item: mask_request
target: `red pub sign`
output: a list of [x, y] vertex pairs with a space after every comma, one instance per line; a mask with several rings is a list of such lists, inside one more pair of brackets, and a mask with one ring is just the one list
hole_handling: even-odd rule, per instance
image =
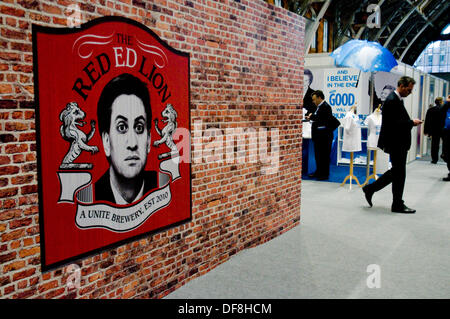
[[33, 25], [33, 45], [37, 132], [38, 166], [42, 268], [45, 270], [159, 230], [179, 224], [191, 218], [189, 82], [189, 54], [173, 49], [145, 26], [133, 20], [120, 17], [103, 17], [89, 22], [78, 28], [52, 28]]

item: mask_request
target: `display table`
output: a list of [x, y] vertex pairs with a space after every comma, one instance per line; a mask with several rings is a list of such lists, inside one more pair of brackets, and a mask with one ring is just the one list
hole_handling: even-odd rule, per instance
[[306, 176], [315, 172], [316, 168], [315, 158], [314, 153], [314, 146], [311, 138], [305, 138], [304, 136], [303, 140], [302, 151], [302, 175]]

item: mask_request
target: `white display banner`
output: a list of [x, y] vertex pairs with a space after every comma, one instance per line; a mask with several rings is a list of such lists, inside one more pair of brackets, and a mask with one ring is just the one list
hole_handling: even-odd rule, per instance
[[362, 103], [361, 99], [363, 87], [367, 87], [367, 78], [365, 73], [355, 69], [347, 68], [334, 68], [330, 69], [324, 69], [324, 90], [325, 97], [332, 109], [333, 115], [341, 121], [352, 106], [356, 105], [358, 114], [368, 114], [368, 107]]

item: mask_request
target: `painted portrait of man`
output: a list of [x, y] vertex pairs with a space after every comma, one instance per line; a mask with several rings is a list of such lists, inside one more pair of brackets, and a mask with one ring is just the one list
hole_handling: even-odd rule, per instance
[[384, 103], [386, 99], [389, 95], [391, 93], [395, 90], [395, 87], [391, 85], [388, 84], [384, 86], [380, 94], [380, 99], [382, 103]]
[[312, 73], [310, 69], [304, 69], [304, 79], [303, 84], [304, 82], [303, 95], [304, 93], [303, 102], [303, 108], [307, 111], [305, 115], [309, 115], [315, 112], [316, 108], [312, 100], [312, 95], [314, 91], [311, 87], [314, 78]]
[[104, 88], [100, 96], [97, 107], [97, 114], [101, 138], [104, 152], [108, 160], [110, 167], [94, 185], [94, 193], [96, 202], [102, 200], [124, 205], [132, 203], [138, 200], [150, 190], [157, 187], [157, 175], [155, 171], [144, 171], [147, 163], [147, 158], [151, 148], [151, 130], [152, 116], [149, 92], [146, 84], [136, 77], [128, 73], [124, 73], [112, 79]]

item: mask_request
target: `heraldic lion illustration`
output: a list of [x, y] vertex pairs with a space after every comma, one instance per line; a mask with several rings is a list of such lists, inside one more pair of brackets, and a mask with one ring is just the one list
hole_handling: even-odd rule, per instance
[[93, 119], [90, 123], [91, 127], [91, 131], [86, 135], [78, 126], [82, 127], [87, 123], [83, 121], [86, 115], [84, 111], [80, 108], [76, 102], [69, 102], [60, 114], [59, 118], [62, 123], [60, 128], [60, 132], [63, 138], [70, 143], [70, 147], [61, 164], [59, 169], [77, 169], [84, 168], [91, 169], [93, 164], [87, 163], [73, 163], [75, 159], [79, 157], [82, 151], [87, 151], [93, 154], [98, 152], [98, 146], [90, 146], [86, 144], [93, 136], [95, 132], [95, 125], [96, 123]]
[[161, 121], [168, 123], [161, 131], [158, 127], [158, 119], [154, 120], [157, 133], [161, 136], [160, 140], [155, 141], [153, 145], [157, 147], [163, 143], [164, 143], [169, 147], [171, 151], [169, 152], [158, 155], [158, 158], [161, 159], [179, 156], [179, 152], [173, 140], [173, 134], [175, 133], [177, 126], [176, 117], [177, 119], [177, 113], [171, 104], [167, 104], [166, 108], [165, 108], [161, 114], [165, 118]]

